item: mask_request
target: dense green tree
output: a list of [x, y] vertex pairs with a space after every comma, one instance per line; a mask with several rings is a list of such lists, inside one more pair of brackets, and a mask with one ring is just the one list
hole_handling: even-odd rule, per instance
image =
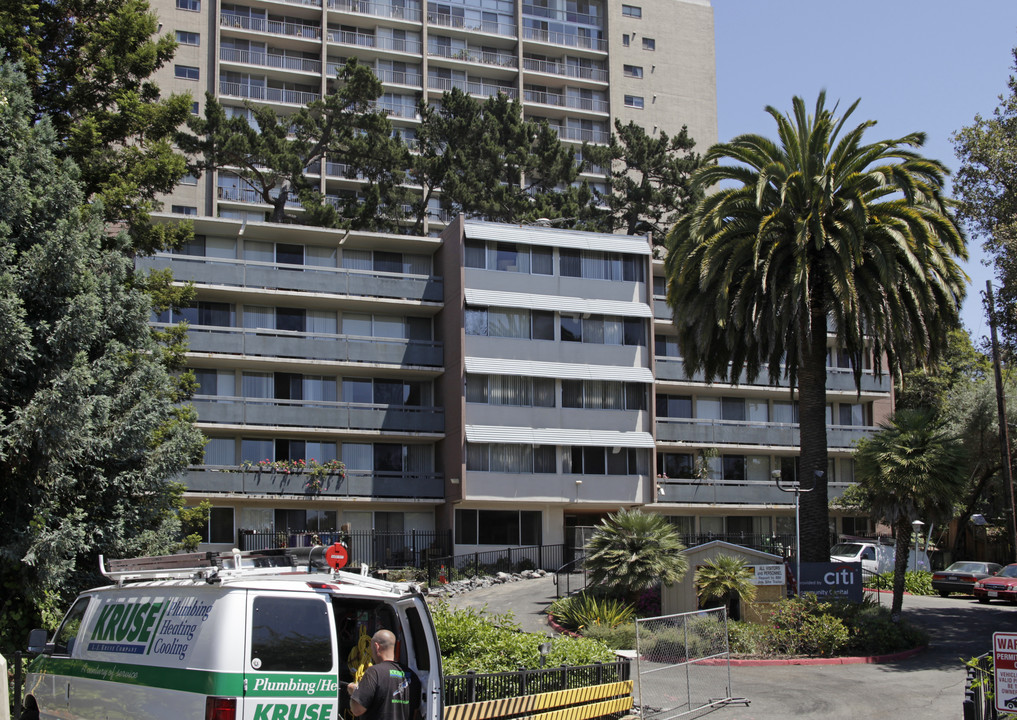
[[692, 152], [695, 144], [684, 125], [678, 135], [670, 136], [662, 131], [655, 136], [649, 135], [644, 128], [632, 122], [625, 126], [617, 119], [610, 144], [605, 146], [584, 146], [583, 158], [610, 173], [609, 193], [598, 198], [608, 209], [602, 230], [606, 232], [622, 231], [629, 235], [651, 233], [654, 244], [663, 245], [667, 232], [701, 194], [701, 190], [693, 190], [690, 181], [692, 173], [703, 164], [701, 157]]
[[698, 596], [705, 602], [720, 601], [727, 610], [728, 615], [734, 619], [742, 619], [732, 615], [732, 606], [735, 599], [741, 602], [750, 602], [756, 598], [756, 586], [752, 583], [753, 573], [747, 566], [744, 560], [731, 556], [722, 554], [705, 562], [696, 569], [694, 581]]
[[[193, 157], [192, 167], [198, 172], [228, 169], [239, 176], [240, 190], [251, 190], [258, 201], [272, 205], [267, 221], [281, 223], [295, 219], [286, 210], [288, 203], [300, 200], [312, 213], [305, 221], [335, 226], [378, 228], [378, 217], [390, 217], [394, 212], [389, 194], [400, 185], [408, 159], [403, 145], [392, 137], [392, 125], [383, 112], [371, 106], [382, 93], [382, 85], [368, 66], [358, 63], [354, 57], [343, 66], [331, 92], [288, 115], [280, 115], [270, 106], [248, 106], [253, 122], [243, 115], [230, 116], [211, 94], [206, 95], [205, 117], [194, 117], [187, 123], [191, 132], [179, 135], [178, 144]], [[341, 205], [332, 212], [322, 208], [323, 200], [316, 179], [308, 178], [308, 172], [319, 173], [327, 162], [343, 165], [342, 175], [369, 181], [362, 192], [369, 202], [361, 205], [354, 191], [341, 197]]]
[[0, 4], [0, 60], [20, 62], [32, 93], [34, 119], [49, 117], [57, 142], [53, 152], [77, 162], [85, 201], [98, 201], [106, 222], [126, 224], [131, 231], [133, 248], [144, 253], [176, 241], [188, 229], [148, 223], [148, 214], [159, 207], [158, 195], [171, 191], [186, 172], [186, 159], [171, 146], [175, 133], [188, 116], [192, 99], [186, 93], [163, 98], [149, 77], [172, 58], [177, 43], [170, 35], [157, 36], [157, 19], [146, 0], [7, 0]]
[[879, 432], [860, 443], [855, 455], [856, 479], [869, 498], [874, 513], [893, 528], [896, 540], [893, 597], [890, 616], [899, 622], [914, 520], [947, 522], [952, 518], [953, 505], [960, 497], [964, 484], [964, 448], [949, 431], [945, 423], [929, 409], [899, 411], [887, 422], [882, 424]]
[[590, 582], [614, 589], [630, 602], [634, 602], [639, 592], [661, 583], [672, 584], [680, 581], [688, 569], [688, 561], [676, 530], [664, 516], [644, 512], [638, 509], [623, 509], [610, 515], [597, 526], [586, 547], [585, 565], [590, 574]]
[[151, 299], [128, 280], [133, 272], [127, 235], [110, 233], [99, 215], [82, 211], [84, 196], [77, 168], [69, 159], [60, 157], [60, 142], [47, 117], [38, 117], [24, 77], [7, 64], [0, 67], [0, 223], [0, 397], [0, 617], [0, 649], [6, 653], [23, 645], [28, 627], [41, 621], [51, 624], [65, 603], [61, 595], [95, 579], [98, 553], [117, 557], [164, 550], [175, 540], [180, 490], [166, 481], [200, 458], [204, 439], [193, 423], [193, 412], [173, 404], [180, 390], [164, 365], [148, 327]]
[[[882, 372], [884, 355], [894, 373], [937, 359], [949, 331], [957, 326], [964, 276], [955, 259], [966, 257], [965, 241], [943, 192], [944, 166], [909, 149], [925, 142], [921, 133], [864, 145], [862, 136], [874, 123], [870, 120], [842, 133], [857, 101], [838, 119], [821, 92], [812, 114], [797, 96], [790, 115], [766, 108], [777, 124], [779, 143], [758, 135], [744, 135], [710, 149], [705, 158], [709, 164], [693, 174], [692, 191], [718, 190], [704, 197], [677, 224], [668, 239], [668, 296], [687, 373], [737, 382], [743, 373], [750, 383], [765, 370], [774, 385], [783, 378], [798, 390], [801, 437], [800, 474], [815, 481], [815, 489], [801, 496], [803, 560], [829, 560], [826, 417], [826, 361], [829, 333], [853, 360], [856, 383], [860, 383], [864, 355], [872, 353], [876, 372]], [[726, 158], [735, 164], [712, 164]]]
[[[1011, 356], [1017, 343], [1017, 179], [1017, 77], [1011, 75], [1008, 82], [1009, 93], [1000, 97], [998, 106], [990, 117], [976, 115], [972, 124], [953, 134], [955, 150], [961, 164], [954, 181], [954, 192], [961, 202], [960, 214], [982, 238], [985, 251], [991, 257], [1001, 285], [996, 291], [997, 307], [1001, 309], [997, 316], [1002, 335]], [[1017, 47], [1013, 53], [1017, 70]]]
[[578, 177], [580, 169], [574, 150], [560, 142], [556, 132], [545, 123], [524, 120], [519, 102], [499, 92], [482, 103], [455, 87], [444, 94], [438, 107], [421, 105], [422, 122], [418, 130], [412, 177], [422, 190], [414, 209], [419, 233], [431, 199], [440, 196], [442, 208], [452, 214], [463, 214], [492, 221], [517, 222], [564, 217], [563, 213], [585, 214], [595, 198], [589, 188], [571, 187]]

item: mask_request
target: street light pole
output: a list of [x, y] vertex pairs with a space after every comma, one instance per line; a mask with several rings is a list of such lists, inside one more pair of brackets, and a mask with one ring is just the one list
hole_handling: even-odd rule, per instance
[[[801, 577], [800, 568], [801, 564], [800, 555], [800, 494], [810, 492], [815, 489], [815, 482], [807, 489], [802, 488], [797, 476], [790, 482], [782, 482], [782, 472], [778, 469], [770, 473], [776, 482], [778, 489], [782, 491], [794, 493], [795, 519], [795, 557], [796, 561], [795, 580], [796, 597], [800, 597], [800, 589]], [[825, 473], [821, 471], [815, 471], [815, 478], [822, 477]]]

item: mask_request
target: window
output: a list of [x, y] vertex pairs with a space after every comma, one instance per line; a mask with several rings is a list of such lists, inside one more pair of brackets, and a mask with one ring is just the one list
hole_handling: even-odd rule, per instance
[[634, 448], [605, 447], [593, 446], [573, 446], [568, 448], [564, 448], [562, 472], [568, 474], [599, 475], [615, 475], [640, 474], [641, 459], [638, 451]]
[[466, 400], [470, 403], [513, 406], [555, 407], [555, 381], [550, 378], [535, 378], [511, 376], [469, 374], [466, 378]]
[[657, 394], [656, 399], [657, 416], [661, 417], [684, 418], [692, 418], [692, 396], [671, 395]]
[[627, 17], [640, 18], [642, 17], [641, 7], [637, 6], [622, 4], [622, 15]]
[[463, 544], [519, 545], [540, 545], [542, 541], [542, 515], [540, 511], [486, 510], [464, 510], [456, 509], [455, 514], [455, 542]]
[[189, 216], [194, 216], [198, 215], [196, 206], [171, 205], [171, 212], [174, 214], [179, 214]]
[[187, 173], [181, 178], [180, 183], [182, 185], [188, 185], [193, 186], [198, 184], [198, 179], [195, 175], [191, 173]]
[[683, 478], [688, 479], [693, 477], [695, 465], [692, 454], [680, 453], [662, 453], [657, 455], [657, 475], [669, 478]]
[[622, 35], [622, 43], [623, 47], [629, 47], [630, 45], [630, 34], [626, 34], [628, 33]]
[[196, 46], [200, 45], [200, 33], [176, 30], [176, 38], [177, 42], [183, 45], [191, 45]]
[[176, 0], [176, 8], [183, 10], [196, 12], [200, 11], [200, 0]]
[[624, 95], [624, 105], [631, 108], [642, 109], [644, 108], [644, 98], [640, 96], [628, 95]]
[[194, 101], [191, 105], [191, 111], [190, 109], [191, 114], [196, 115], [200, 115], [200, 106], [198, 101]]
[[175, 65], [175, 77], [180, 79], [197, 80], [199, 79], [199, 68], [193, 66], [179, 65]]
[[322, 598], [266, 597], [255, 597], [253, 604], [251, 635], [251, 666], [262, 672], [280, 671], [297, 672], [327, 672], [332, 669], [331, 634], [327, 602]]
[[643, 78], [643, 69], [641, 66], [637, 66], [625, 64], [623, 67], [623, 72], [624, 76], [634, 78]]
[[67, 614], [53, 640], [54, 645], [53, 653], [57, 655], [71, 655], [84, 615], [89, 603], [90, 598], [86, 596], [77, 600]]
[[644, 50], [655, 51], [655, 39], [646, 37], [643, 37], [642, 42], [642, 46]]
[[202, 542], [209, 543], [235, 543], [234, 526], [234, 509], [230, 507], [212, 507], [210, 511], [207, 525], [202, 532]]

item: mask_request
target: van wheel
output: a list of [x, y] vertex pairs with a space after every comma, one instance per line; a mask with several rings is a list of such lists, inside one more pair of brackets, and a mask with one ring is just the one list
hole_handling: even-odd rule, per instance
[[949, 597], [950, 593], [950, 591], [943, 590], [939, 590], [939, 595], [944, 598]]

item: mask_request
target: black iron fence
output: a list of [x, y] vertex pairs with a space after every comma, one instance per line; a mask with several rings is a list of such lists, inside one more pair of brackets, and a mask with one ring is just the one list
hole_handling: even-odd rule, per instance
[[991, 654], [986, 654], [973, 659], [968, 666], [962, 708], [964, 720], [996, 720], [999, 716], [994, 703], [994, 683], [993, 662]]
[[563, 564], [563, 560], [571, 550], [563, 544], [511, 547], [481, 552], [474, 552], [457, 555], [433, 556], [428, 559], [426, 564], [428, 584], [435, 585], [475, 576], [492, 575], [500, 572], [512, 573], [538, 569], [554, 571]]
[[491, 673], [477, 673], [470, 671], [461, 675], [448, 675], [444, 677], [445, 705], [453, 705], [551, 692], [629, 680], [631, 675], [630, 659], [620, 658], [614, 662], [575, 666], [564, 666]]
[[394, 532], [376, 531], [350, 532], [329, 531], [313, 532], [300, 531], [252, 532], [242, 531], [239, 535], [239, 550], [260, 550], [291, 547], [310, 547], [316, 545], [330, 545], [340, 541], [346, 545], [349, 554], [348, 567], [356, 567], [363, 563], [372, 568], [398, 568], [407, 567], [424, 568], [431, 557], [448, 556], [452, 550], [452, 532], [428, 531]]
[[721, 541], [776, 555], [787, 559], [794, 556], [795, 540], [795, 534], [711, 533], [689, 533], [678, 536], [687, 549], [715, 541]]

